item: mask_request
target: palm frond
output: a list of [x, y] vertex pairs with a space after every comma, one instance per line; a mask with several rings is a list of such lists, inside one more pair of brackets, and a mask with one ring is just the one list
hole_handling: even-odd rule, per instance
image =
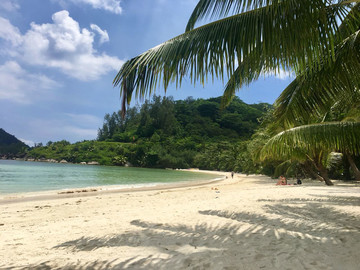
[[245, 0], [200, 0], [196, 6], [189, 19], [188, 23], [186, 27], [186, 31], [189, 31], [193, 29], [197, 21], [209, 16], [213, 17], [218, 17], [218, 18], [226, 16], [230, 14], [236, 14], [250, 10], [270, 5], [272, 3], [278, 1], [270, 0], [257, 0], [253, 1]]
[[279, 122], [282, 122], [291, 127], [296, 123], [302, 123], [304, 119], [307, 119], [313, 115], [321, 116], [330, 109], [333, 104], [342, 100], [358, 100], [360, 96], [360, 29], [347, 38], [335, 48], [335, 61], [330, 64], [326, 63], [320, 71], [297, 76], [295, 80], [283, 91], [275, 103], [275, 114]]
[[249, 85], [252, 82], [258, 79], [258, 78], [263, 72], [264, 67], [265, 63], [260, 58], [250, 63], [247, 60], [249, 59], [244, 59], [236, 69], [229, 79], [224, 90], [221, 103], [221, 108], [225, 108], [231, 101], [235, 95], [236, 91], [245, 85]]
[[285, 160], [285, 161], [281, 163], [275, 167], [274, 176], [276, 178], [282, 175], [285, 175], [286, 177], [286, 173], [288, 169], [291, 164], [291, 160]]
[[[309, 63], [319, 63], [327, 55], [329, 59], [333, 57], [332, 46], [331, 42], [338, 26], [334, 13], [324, 8], [324, 4], [321, 0], [316, 1], [304, 0], [300, 1], [284, 0], [277, 4], [256, 9], [220, 20], [192, 30], [176, 37], [126, 62], [116, 76], [113, 82], [114, 86], [119, 85], [123, 101], [122, 111], [125, 111], [125, 103], [129, 104], [134, 92], [136, 98], [145, 96], [152, 93], [156, 87], [163, 85], [165, 92], [170, 82], [175, 82], [177, 87], [181, 85], [184, 76], [189, 75], [192, 83], [198, 82], [205, 83], [209, 75], [213, 78], [223, 79], [232, 76], [236, 67], [241, 65], [243, 60], [247, 61], [247, 67], [252, 68], [254, 78], [261, 72], [271, 72], [280, 68], [302, 70], [309, 66]], [[263, 63], [262, 70], [257, 70], [259, 63], [258, 59], [262, 59]], [[323, 6], [314, 3], [321, 2]]]
[[338, 43], [340, 43], [349, 36], [358, 30], [359, 30], [360, 26], [360, 3], [356, 3], [344, 17], [344, 18], [341, 25], [340, 24], [339, 30], [336, 35], [337, 44]]
[[341, 121], [354, 122], [359, 122], [360, 120], [360, 100], [357, 100], [357, 107], [355, 106], [349, 109], [347, 113], [345, 118]]
[[290, 159], [288, 160], [286, 160], [275, 167], [275, 169], [273, 177], [277, 178], [278, 177], [282, 175], [289, 177], [290, 176], [294, 177], [299, 170], [299, 161]]
[[344, 19], [335, 37], [337, 41], [337, 46], [335, 49], [335, 62], [330, 62], [323, 61], [323, 67], [317, 72], [310, 74], [305, 73], [300, 75], [284, 90], [275, 103], [275, 114], [278, 120], [289, 127], [293, 126], [297, 123], [306, 123], [305, 119], [310, 119], [311, 116], [319, 117], [330, 110], [330, 108], [337, 104], [344, 104], [348, 101], [358, 100], [360, 98], [359, 85], [359, 65], [360, 61], [359, 54], [359, 36], [358, 31], [360, 27], [360, 4], [356, 3]]
[[[194, 29], [196, 23], [200, 20], [206, 17], [217, 18], [228, 16], [230, 14], [237, 14], [251, 10], [272, 5], [283, 4], [286, 0], [280, 1], [282, 0], [200, 0], [193, 11], [189, 19], [188, 23], [186, 27], [186, 32]], [[313, 3], [317, 2], [321, 2], [327, 5], [328, 9], [334, 7], [341, 5], [350, 5], [354, 3], [359, 2], [359, 0], [355, 0], [351, 1], [347, 0], [340, 0], [335, 3], [326, 0], [318, 1], [313, 1]]]
[[348, 151], [356, 155], [360, 153], [360, 122], [327, 122], [329, 123], [316, 124], [300, 126], [281, 132], [269, 140], [262, 149], [260, 154], [263, 160], [264, 158], [271, 157], [279, 158], [292, 156], [295, 150], [300, 149], [304, 152], [311, 152], [315, 149], [323, 149], [333, 151], [343, 152]]

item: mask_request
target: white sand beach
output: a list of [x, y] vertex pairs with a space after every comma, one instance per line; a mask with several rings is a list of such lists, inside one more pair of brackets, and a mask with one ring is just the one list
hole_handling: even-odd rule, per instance
[[206, 185], [177, 187], [147, 190], [103, 192], [98, 191], [73, 194], [53, 194], [37, 197], [1, 196], [0, 201], [0, 269], [271, 269], [360, 269], [360, 185], [337, 182], [333, 188], [317, 182], [306, 182], [300, 186], [275, 186], [276, 180], [263, 176], [249, 176], [238, 174], [232, 180], [228, 172], [228, 179]]

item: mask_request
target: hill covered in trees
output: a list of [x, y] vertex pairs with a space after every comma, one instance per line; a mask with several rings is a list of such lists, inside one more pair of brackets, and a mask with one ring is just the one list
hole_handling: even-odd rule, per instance
[[[48, 142], [45, 147], [40, 144], [27, 152], [27, 158], [32, 158], [38, 160], [64, 160], [75, 163], [90, 162], [95, 161], [103, 165], [127, 165], [140, 167], [161, 168], [196, 168], [213, 170], [234, 171], [245, 173], [260, 173], [275, 177], [282, 175], [289, 177], [300, 177], [321, 178], [316, 166], [305, 157], [310, 153], [302, 155], [300, 149], [297, 157], [272, 156], [265, 159], [261, 158], [261, 151], [269, 140], [276, 134], [282, 131], [283, 127], [277, 123], [272, 106], [268, 104], [246, 104], [236, 97], [227, 108], [221, 109], [221, 98], [201, 99], [190, 99], [175, 101], [171, 98], [154, 97], [151, 101], [147, 101], [140, 107], [129, 108], [125, 118], [121, 117], [120, 111], [105, 115], [103, 125], [98, 131], [98, 140], [79, 142], [71, 145], [68, 141]], [[357, 179], [357, 173], [360, 160], [358, 156], [352, 157], [343, 153], [334, 152], [330, 149], [326, 154], [323, 164], [332, 179]]]
[[136, 107], [132, 108], [127, 112], [126, 117], [122, 119], [120, 111], [105, 115], [103, 127], [98, 131], [98, 141], [105, 141], [131, 142], [143, 139], [163, 140], [171, 138], [175, 138], [182, 139], [186, 138], [195, 142], [227, 140], [235, 140], [249, 138], [257, 128], [259, 124], [259, 119], [270, 106], [269, 104], [260, 104], [248, 105], [236, 97], [229, 106], [224, 109], [220, 108], [221, 97], [206, 99], [208, 100], [200, 99], [195, 100], [191, 98], [185, 100], [173, 101], [171, 98], [155, 96], [151, 102], [147, 101], [140, 108]]
[[14, 136], [6, 132], [4, 129], [0, 128], [0, 156], [11, 157], [18, 155], [25, 152], [25, 151], [28, 147], [26, 144], [19, 140]]
[[134, 107], [128, 110], [126, 116], [122, 119], [120, 111], [105, 115], [103, 126], [99, 129], [97, 141], [89, 141], [70, 144], [66, 141], [50, 143], [43, 147], [36, 147], [29, 152], [27, 156], [38, 159], [48, 159], [65, 160], [76, 163], [94, 161], [104, 165], [123, 165], [127, 163], [133, 166], [161, 168], [182, 168], [197, 167], [203, 169], [248, 171], [255, 172], [248, 149], [248, 141], [259, 126], [259, 120], [271, 106], [267, 104], [256, 104], [248, 105], [236, 97], [227, 108], [221, 109], [221, 97], [208, 99], [196, 99], [188, 98], [184, 100], [175, 101], [171, 98], [155, 96], [151, 101], [147, 101], [140, 107]]

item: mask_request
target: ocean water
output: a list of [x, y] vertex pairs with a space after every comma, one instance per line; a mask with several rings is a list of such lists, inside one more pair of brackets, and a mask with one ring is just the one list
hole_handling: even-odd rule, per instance
[[181, 171], [156, 169], [121, 167], [99, 166], [35, 162], [7, 160], [0, 160], [0, 194], [43, 191], [100, 186], [108, 186], [113, 185], [127, 187], [149, 186], [164, 183], [205, 180], [216, 179], [216, 175], [201, 173]]

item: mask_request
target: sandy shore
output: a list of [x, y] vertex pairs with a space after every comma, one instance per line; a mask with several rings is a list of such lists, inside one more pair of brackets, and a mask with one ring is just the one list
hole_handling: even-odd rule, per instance
[[131, 190], [112, 192], [90, 192], [67, 194], [40, 194], [44, 197], [25, 196], [0, 198], [0, 269], [360, 269], [360, 185], [336, 183], [335, 187], [328, 187], [316, 182], [306, 182], [301, 186], [275, 186], [276, 181], [264, 176], [235, 175], [234, 180], [230, 177], [226, 180], [205, 185], [170, 187], [148, 190]]

